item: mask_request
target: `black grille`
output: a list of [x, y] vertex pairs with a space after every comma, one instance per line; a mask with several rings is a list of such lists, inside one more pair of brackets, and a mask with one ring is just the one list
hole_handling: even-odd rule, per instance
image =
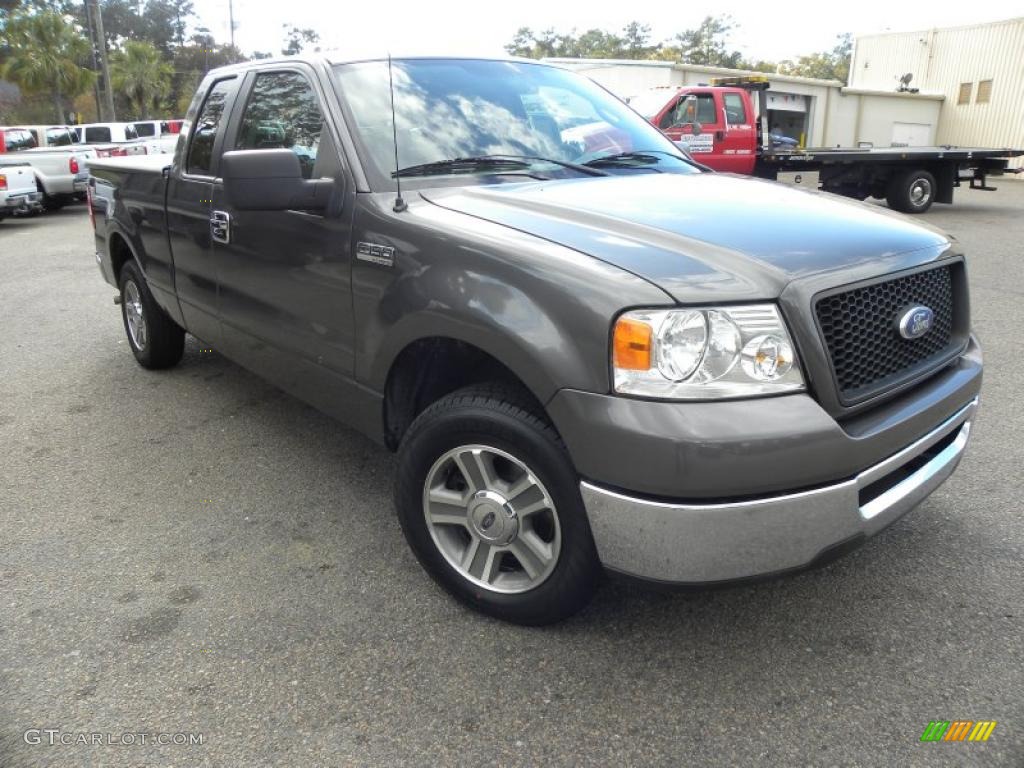
[[[954, 294], [952, 268], [945, 266], [823, 297], [816, 302], [816, 312], [825, 344], [830, 356], [840, 399], [845, 404], [850, 404], [885, 390], [941, 362], [957, 351], [961, 342], [954, 337]], [[931, 331], [918, 339], [908, 340], [900, 336], [897, 319], [908, 309], [918, 303], [934, 311], [934, 323]]]

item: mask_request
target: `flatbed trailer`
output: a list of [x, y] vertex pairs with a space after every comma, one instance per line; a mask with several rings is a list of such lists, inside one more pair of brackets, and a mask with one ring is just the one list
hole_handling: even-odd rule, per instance
[[952, 204], [955, 188], [966, 182], [971, 189], [989, 191], [997, 189], [988, 183], [990, 177], [1020, 171], [1007, 168], [1009, 159], [1024, 156], [1024, 150], [939, 146], [935, 147], [853, 148], [816, 148], [800, 150], [759, 150], [754, 167], [754, 176], [819, 187], [827, 191], [861, 199], [869, 197], [885, 198], [892, 208], [908, 212], [922, 212], [934, 202]]
[[658, 88], [634, 104], [640, 113], [691, 154], [694, 160], [714, 170], [744, 174], [815, 188], [863, 200], [869, 197], [884, 198], [893, 209], [908, 213], [923, 213], [934, 203], [952, 203], [954, 190], [966, 182], [974, 190], [993, 191], [989, 178], [1021, 171], [1007, 167], [1011, 159], [1024, 156], [1024, 149], [958, 147], [954, 146], [781, 149], [773, 147], [762, 96], [771, 86], [766, 76], [713, 78], [710, 85]]

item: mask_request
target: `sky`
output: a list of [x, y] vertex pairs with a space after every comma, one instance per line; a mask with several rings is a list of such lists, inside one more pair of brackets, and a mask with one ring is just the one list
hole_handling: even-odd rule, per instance
[[[1013, 18], [1024, 13], [1020, 0], [980, 0], [970, 3], [929, 3], [876, 0], [823, 4], [728, 0], [713, 4], [667, 3], [662, 0], [630, 0], [626, 2], [604, 2], [597, 0], [514, 0], [510, 2], [464, 2], [460, 0], [379, 0], [375, 2], [292, 0], [271, 3], [265, 0], [233, 0], [236, 26], [236, 43], [246, 54], [256, 50], [281, 53], [284, 23], [318, 30], [322, 47], [355, 56], [380, 54], [501, 55], [517, 29], [524, 26], [539, 30], [551, 27], [564, 32], [594, 28], [617, 31], [632, 19], [651, 25], [655, 42], [672, 37], [676, 32], [697, 26], [705, 15], [731, 14], [738, 26], [732, 33], [731, 46], [750, 59], [780, 60], [832, 48], [839, 33], [869, 34], [887, 31], [914, 31], [933, 27], [954, 26]], [[229, 0], [195, 0], [196, 11], [218, 40], [228, 41]]]

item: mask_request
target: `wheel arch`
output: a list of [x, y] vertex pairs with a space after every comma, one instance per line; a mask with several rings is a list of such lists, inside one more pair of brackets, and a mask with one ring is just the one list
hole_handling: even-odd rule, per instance
[[467, 386], [487, 382], [501, 382], [517, 389], [538, 413], [545, 414], [544, 403], [550, 396], [540, 381], [519, 375], [513, 365], [492, 348], [488, 349], [478, 343], [450, 335], [428, 335], [414, 339], [405, 344], [392, 359], [383, 381], [384, 398], [382, 416], [384, 443], [391, 450], [396, 450], [408, 428], [419, 414], [431, 404], [447, 394]]

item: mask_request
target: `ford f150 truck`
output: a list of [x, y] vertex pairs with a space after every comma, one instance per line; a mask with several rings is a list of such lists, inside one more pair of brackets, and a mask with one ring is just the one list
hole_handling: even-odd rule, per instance
[[954, 189], [967, 182], [971, 189], [994, 191], [987, 178], [1017, 171], [1008, 168], [1008, 160], [1024, 155], [1024, 150], [957, 147], [875, 147], [803, 149], [771, 134], [763, 106], [770, 83], [766, 76], [712, 78], [710, 85], [650, 89], [629, 99], [628, 104], [686, 149], [695, 160], [712, 169], [799, 184], [862, 200], [868, 197], [883, 198], [895, 210], [913, 214], [926, 212], [934, 202], [953, 203]]
[[254, 62], [211, 71], [200, 84], [174, 157], [100, 159], [90, 167], [98, 269], [117, 292], [130, 349], [145, 369], [170, 368], [182, 358], [185, 332], [397, 452], [394, 505], [405, 536], [424, 568], [456, 597], [480, 610], [511, 621], [538, 624], [562, 619], [586, 603], [604, 569], [674, 584], [723, 582], [802, 568], [841, 553], [893, 522], [936, 489], [957, 467], [972, 428], [982, 377], [981, 352], [971, 332], [965, 259], [954, 239], [873, 206], [760, 180], [701, 172], [666, 137], [593, 81], [552, 66], [519, 61], [412, 58], [355, 62], [297, 58]]

